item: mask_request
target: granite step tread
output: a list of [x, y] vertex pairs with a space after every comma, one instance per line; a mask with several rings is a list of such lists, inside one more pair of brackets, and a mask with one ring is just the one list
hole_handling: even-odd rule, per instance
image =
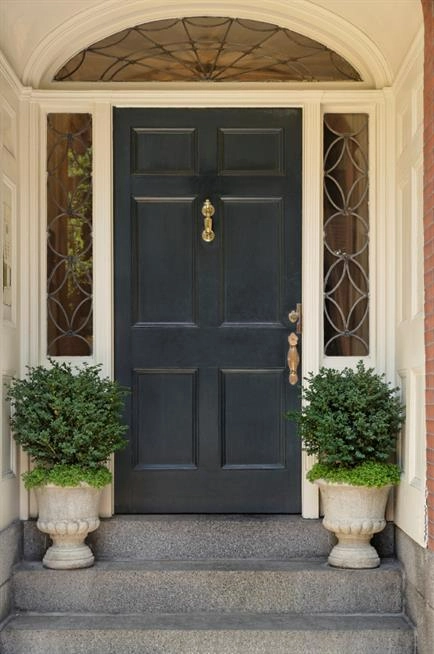
[[409, 654], [414, 652], [414, 635], [412, 627], [403, 615], [304, 615], [241, 613], [233, 613], [229, 615], [204, 613], [186, 614], [160, 614], [138, 615], [36, 615], [24, 614], [16, 616], [0, 634], [0, 643], [3, 654], [20, 654], [28, 650], [35, 654], [79, 654], [91, 652], [95, 654], [140, 654], [247, 654], [349, 654], [366, 654], [374, 651], [378, 654]]
[[[112, 518], [102, 519], [100, 527], [90, 535], [88, 541], [98, 559], [120, 559], [124, 560], [161, 559], [267, 558], [271, 559], [308, 558], [328, 555], [334, 541], [333, 535], [322, 527], [322, 520], [307, 520], [298, 515], [187, 515], [117, 515]], [[24, 558], [28, 560], [41, 560], [48, 543], [48, 537], [38, 531], [34, 520], [24, 521]], [[393, 557], [394, 547], [393, 525], [389, 523], [384, 531], [374, 537], [374, 543], [381, 557]]]
[[[184, 560], [180, 559], [148, 560], [97, 560], [92, 568], [71, 571], [70, 574], [94, 574], [98, 571], [108, 570], [164, 571], [199, 571], [203, 570], [222, 571], [292, 571], [309, 570], [332, 574], [346, 573], [361, 577], [367, 574], [371, 574], [377, 576], [392, 571], [401, 571], [401, 565], [397, 559], [391, 558], [382, 559], [380, 567], [366, 570], [335, 568], [328, 565], [326, 557], [317, 557], [308, 559], [275, 560], [271, 559], [214, 559]], [[15, 571], [33, 571], [44, 572], [50, 575], [59, 574], [65, 574], [65, 571], [48, 570], [38, 561], [23, 561], [14, 566]]]
[[113, 613], [182, 612], [215, 611], [226, 613], [241, 611], [302, 613], [338, 612], [343, 613], [399, 613], [402, 609], [402, 577], [400, 565], [396, 560], [384, 560], [380, 568], [369, 570], [349, 570], [330, 568], [324, 559], [300, 561], [231, 560], [167, 561], [100, 561], [92, 568], [70, 571], [47, 570], [38, 562], [23, 562], [14, 571], [15, 606], [22, 611], [40, 611]]

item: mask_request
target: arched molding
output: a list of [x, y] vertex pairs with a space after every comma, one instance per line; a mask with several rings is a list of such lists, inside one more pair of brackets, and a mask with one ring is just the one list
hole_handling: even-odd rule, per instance
[[36, 88], [47, 88], [60, 66], [81, 50], [99, 40], [124, 29], [145, 22], [185, 16], [231, 16], [273, 23], [303, 34], [328, 46], [350, 62], [359, 72], [366, 86], [373, 88], [382, 88], [391, 84], [392, 76], [385, 58], [373, 41], [357, 27], [333, 13], [307, 0], [298, 0], [289, 5], [287, 0], [220, 0], [216, 1], [196, 0], [167, 0], [163, 2], [159, 0], [107, 0], [103, 7], [98, 5], [79, 13], [61, 25], [40, 42], [33, 52], [24, 69], [23, 83]]

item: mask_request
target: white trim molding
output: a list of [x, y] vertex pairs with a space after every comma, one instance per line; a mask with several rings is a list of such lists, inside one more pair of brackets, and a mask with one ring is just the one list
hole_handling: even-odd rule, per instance
[[389, 178], [393, 179], [395, 235], [395, 319], [394, 323], [395, 341], [395, 380], [401, 388], [406, 410], [406, 423], [402, 431], [399, 446], [399, 461], [402, 469], [401, 482], [396, 492], [395, 513], [395, 523], [420, 545], [425, 546], [427, 540], [425, 377], [424, 316], [424, 266], [423, 203], [423, 114], [424, 108], [423, 85], [423, 38], [419, 33], [402, 67], [392, 91], [394, 103], [393, 120], [389, 121], [394, 133], [390, 135], [392, 165]]
[[[289, 7], [287, 0], [232, 0], [186, 0], [182, 5], [182, 16], [233, 16], [272, 23], [293, 30], [322, 43], [334, 50], [352, 64], [359, 72], [365, 85], [369, 88], [382, 88], [391, 84], [392, 76], [388, 64], [378, 47], [362, 30], [331, 11], [306, 0], [298, 0]], [[180, 0], [122, 0], [108, 0], [105, 4], [103, 13], [98, 5], [79, 13], [54, 30], [38, 44], [28, 61], [23, 74], [23, 82], [37, 88], [46, 88], [50, 86], [54, 75], [61, 66], [78, 52], [91, 44], [126, 28], [145, 22], [180, 17]]]
[[[33, 200], [31, 204], [36, 212], [39, 205], [39, 217], [32, 225], [38, 224], [39, 236], [32, 241], [41, 243], [40, 262], [36, 264], [42, 274], [30, 276], [27, 298], [32, 299], [32, 319], [27, 332], [33, 335], [27, 346], [30, 350], [29, 361], [45, 361], [45, 249], [46, 245], [45, 190], [45, 159], [46, 115], [51, 112], [84, 112], [93, 114], [94, 158], [94, 353], [92, 359], [103, 364], [104, 373], [113, 377], [113, 288], [108, 281], [113, 279], [112, 207], [112, 107], [300, 107], [303, 111], [303, 303], [304, 315], [303, 354], [303, 377], [310, 371], [316, 371], [323, 362], [322, 315], [322, 111], [369, 113], [371, 134], [371, 176], [384, 175], [384, 142], [374, 136], [385, 127], [383, 120], [384, 95], [382, 91], [330, 91], [270, 90], [265, 86], [260, 90], [235, 88], [231, 90], [216, 88], [183, 90], [165, 89], [143, 92], [124, 91], [115, 93], [106, 91], [91, 93], [84, 91], [36, 91], [31, 104], [34, 125], [38, 122], [39, 145], [31, 148], [40, 165], [32, 166], [30, 189], [39, 189], [40, 201]], [[313, 461], [303, 453], [302, 462], [302, 516], [315, 519], [320, 514], [317, 489], [305, 480], [305, 473]], [[374, 365], [385, 366], [384, 355], [376, 356], [387, 350], [386, 330], [375, 330], [375, 319], [387, 324], [383, 306], [373, 306], [371, 315], [373, 323], [372, 332], [376, 345], [369, 360]], [[386, 257], [375, 263], [376, 253], [384, 252], [387, 228], [383, 225], [377, 232], [373, 226], [373, 239], [382, 241], [371, 246], [371, 279], [385, 279]], [[372, 206], [382, 208], [378, 189], [383, 188], [386, 180], [380, 178], [372, 187]], [[113, 495], [108, 491], [104, 496], [102, 512], [105, 517], [113, 512]], [[342, 357], [339, 365], [349, 365], [349, 358]], [[387, 362], [387, 370], [393, 369], [393, 362]], [[375, 223], [378, 215], [374, 212], [371, 223]], [[374, 290], [375, 305], [379, 304]]]
[[[322, 238], [322, 188], [323, 182], [322, 167], [322, 118], [321, 103], [305, 104], [303, 111], [303, 175], [302, 186], [303, 190], [302, 253], [302, 288], [303, 324], [302, 347], [302, 379], [310, 372], [317, 372], [320, 366], [323, 345], [321, 308], [323, 303], [322, 294], [323, 279], [322, 254], [323, 247]], [[307, 481], [306, 474], [313, 464], [313, 458], [303, 451], [301, 464], [302, 486], [302, 517], [307, 518], [317, 518], [319, 514], [319, 494], [317, 486]]]
[[7, 240], [8, 262], [11, 272], [8, 297], [6, 299], [4, 286], [0, 283], [0, 382], [2, 386], [0, 397], [0, 526], [1, 530], [19, 515], [19, 456], [18, 449], [12, 438], [9, 422], [10, 409], [6, 397], [6, 384], [17, 374], [20, 364], [20, 274], [19, 239], [22, 232], [21, 215], [21, 195], [23, 187], [20, 167], [22, 142], [20, 138], [20, 98], [21, 86], [5, 58], [0, 54], [0, 248], [3, 260], [5, 253], [6, 225], [8, 234]]
[[13, 92], [19, 97], [25, 91], [30, 91], [30, 89], [26, 89], [21, 83], [18, 77], [1, 50], [0, 51], [0, 77], [4, 83], [8, 85]]

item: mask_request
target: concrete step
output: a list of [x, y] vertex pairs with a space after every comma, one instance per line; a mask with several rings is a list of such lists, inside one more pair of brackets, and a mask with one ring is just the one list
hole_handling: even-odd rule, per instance
[[[307, 520], [295, 515], [143, 515], [139, 516], [119, 516], [101, 521], [101, 525], [89, 538], [89, 542], [98, 559], [139, 560], [167, 559], [171, 560], [226, 559], [247, 558], [281, 560], [327, 556], [332, 546], [334, 537], [322, 527], [322, 520]], [[34, 519], [24, 523], [24, 559], [29, 560], [41, 560], [48, 545], [48, 537], [38, 531]], [[390, 522], [384, 531], [372, 540], [382, 558], [394, 556], [394, 539], [393, 526]]]
[[200, 614], [170, 614], [98, 616], [21, 615], [12, 620], [0, 634], [0, 650], [5, 654], [89, 654], [228, 654], [349, 654], [414, 654], [414, 636], [412, 627], [402, 615], [386, 616], [324, 616], [320, 615], [244, 614], [217, 615]]
[[14, 575], [14, 595], [16, 608], [23, 611], [46, 612], [139, 613], [162, 612], [166, 613], [209, 612], [318, 613], [324, 612], [353, 613], [401, 612], [401, 570], [396, 561], [386, 559], [378, 570], [345, 570], [332, 568], [323, 560], [298, 561], [230, 560], [214, 561], [97, 562], [94, 568], [69, 571], [45, 570], [40, 563], [28, 562], [17, 568]]

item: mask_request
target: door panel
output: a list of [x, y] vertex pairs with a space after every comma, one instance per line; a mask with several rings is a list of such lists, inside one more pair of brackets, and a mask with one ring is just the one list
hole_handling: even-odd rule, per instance
[[218, 130], [219, 164], [219, 175], [258, 175], [262, 176], [275, 175], [284, 176], [283, 144], [285, 131], [281, 128], [275, 129], [242, 129], [224, 128]]
[[[129, 448], [116, 456], [116, 511], [125, 512], [300, 512], [300, 444], [293, 434], [294, 426], [283, 419], [284, 410], [297, 406], [299, 391], [288, 384], [285, 363], [290, 329], [287, 313], [301, 298], [301, 112], [297, 110], [206, 109], [202, 110], [125, 109], [115, 110], [115, 342], [116, 378], [132, 390], [125, 410], [129, 427]], [[201, 236], [204, 225], [201, 207], [208, 197], [214, 206], [213, 227], [216, 239], [206, 244]]]
[[160, 323], [191, 324], [195, 323], [196, 285], [195, 256], [196, 219], [194, 198], [134, 198], [132, 214], [133, 278], [132, 298], [135, 304], [135, 323], [152, 325]]
[[139, 175], [196, 175], [197, 149], [197, 130], [193, 128], [181, 129], [168, 128], [164, 129], [152, 128], [133, 128], [131, 133], [132, 139], [132, 173]]
[[221, 370], [222, 391], [221, 395], [222, 435], [222, 464], [224, 468], [267, 469], [285, 467], [285, 452], [282, 393], [284, 389], [282, 370]]
[[280, 306], [282, 265], [283, 205], [282, 198], [264, 198], [256, 197], [236, 198], [224, 197], [222, 201], [223, 265], [224, 323], [278, 323], [281, 315]]

